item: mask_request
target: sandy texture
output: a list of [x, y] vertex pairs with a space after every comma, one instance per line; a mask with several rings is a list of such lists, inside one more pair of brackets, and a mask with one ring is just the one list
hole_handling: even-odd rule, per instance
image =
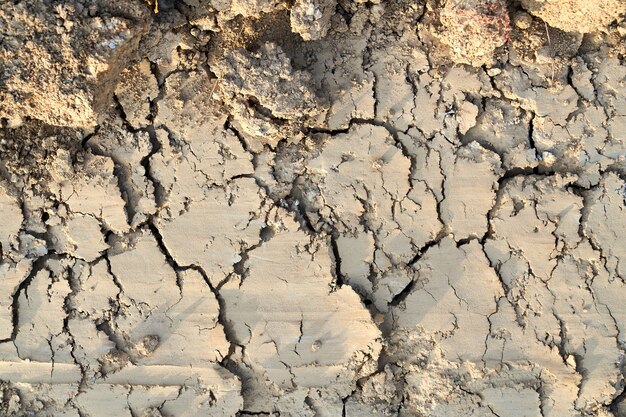
[[317, 0], [51, 1], [0, 3], [0, 416], [85, 417], [281, 416], [286, 417], [496, 416], [525, 417], [626, 417], [626, 30], [624, 1], [440, 0], [411, 1]]
[[614, 21], [626, 13], [626, 4], [622, 1], [616, 0], [522, 0], [523, 6], [532, 14], [542, 19], [551, 26], [561, 29], [567, 32], [580, 32], [585, 33], [592, 32], [604, 29], [607, 25]]
[[32, 2], [3, 2], [0, 6], [0, 25], [3, 29], [0, 57], [3, 67], [1, 78], [0, 117], [8, 119], [12, 123], [18, 123], [25, 118], [35, 118], [55, 126], [94, 126], [98, 115], [108, 105], [120, 72], [129, 58], [133, 57], [140, 38], [152, 18], [144, 7], [122, 1], [97, 1], [90, 4], [36, 1]]

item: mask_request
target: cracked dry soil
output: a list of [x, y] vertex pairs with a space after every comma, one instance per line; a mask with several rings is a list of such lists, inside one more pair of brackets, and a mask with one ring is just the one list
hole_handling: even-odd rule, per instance
[[137, 0], [0, 1], [0, 416], [62, 417], [296, 416], [301, 417], [467, 416], [626, 417], [626, 3], [622, 0], [293, 0], [163, 0], [148, 2]]

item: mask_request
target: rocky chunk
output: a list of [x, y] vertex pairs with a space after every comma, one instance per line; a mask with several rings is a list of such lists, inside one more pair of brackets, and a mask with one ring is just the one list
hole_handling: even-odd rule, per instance
[[120, 80], [115, 90], [115, 95], [123, 109], [128, 123], [135, 129], [146, 127], [150, 122], [148, 118], [151, 112], [150, 106], [151, 102], [158, 96], [159, 90], [156, 79], [151, 70], [151, 63], [147, 60], [144, 60], [129, 68], [124, 69], [120, 76]]
[[292, 31], [300, 34], [305, 41], [322, 39], [327, 33], [330, 27], [331, 19], [335, 12], [337, 4], [337, 0], [297, 0], [291, 9], [290, 16]]
[[[211, 98], [211, 93], [215, 87], [215, 81], [211, 80], [208, 73], [203, 71], [175, 72], [166, 77], [163, 87], [163, 98], [157, 102], [157, 112], [154, 123], [155, 127], [165, 127], [170, 134], [174, 142], [184, 141], [191, 143], [204, 139], [205, 129], [217, 130], [212, 124], [216, 112], [219, 108], [219, 103]], [[208, 112], [211, 118], [206, 118], [202, 112]]]
[[241, 132], [251, 149], [259, 152], [264, 144], [274, 147], [283, 139], [295, 136], [302, 126], [306, 126], [314, 118], [323, 112], [325, 107], [323, 100], [317, 97], [309, 74], [293, 68], [289, 58], [277, 44], [268, 43], [261, 46], [257, 52], [251, 52], [241, 49], [226, 52], [224, 58], [213, 65], [212, 70], [217, 74], [219, 81], [219, 91], [222, 99], [232, 110], [234, 127]]
[[314, 122], [310, 123], [312, 127], [335, 130], [349, 129], [351, 119], [374, 119], [376, 103], [375, 95], [375, 75], [363, 65], [363, 59], [368, 53], [368, 43], [365, 38], [348, 33], [332, 33], [320, 41], [304, 43], [299, 50], [295, 52], [298, 65], [307, 67], [312, 80], [320, 95], [328, 100], [328, 109], [321, 109], [321, 103], [316, 104], [320, 111]]
[[87, 5], [80, 2], [55, 3], [41, 0], [25, 2], [4, 2], [0, 7], [0, 26], [4, 28], [0, 40], [0, 61], [3, 65], [0, 77], [0, 118], [9, 120], [10, 124], [17, 125], [27, 118], [39, 119], [50, 125], [84, 127], [96, 125], [98, 115], [110, 102], [119, 74], [134, 56], [139, 40], [151, 19], [148, 7], [141, 3], [128, 0], [100, 1]]
[[621, 0], [570, 0], [565, 2], [560, 0], [522, 0], [522, 6], [530, 13], [542, 19], [551, 26], [561, 29], [567, 32], [575, 32], [586, 33], [593, 32], [605, 29], [608, 25], [626, 13], [626, 4]]
[[246, 18], [258, 18], [263, 14], [271, 13], [284, 6], [283, 2], [279, 0], [184, 0], [184, 3], [205, 13], [208, 10], [217, 13], [217, 19], [222, 22], [231, 20], [239, 16]]
[[57, 169], [53, 166], [57, 163], [58, 154], [65, 154], [70, 161], [82, 152], [81, 141], [85, 135], [84, 129], [60, 127], [47, 125], [39, 121], [33, 120], [18, 127], [6, 127], [0, 130], [0, 165], [9, 175], [11, 185], [25, 193], [37, 193], [37, 198], [41, 198], [41, 193], [49, 190]]
[[[290, 414], [302, 408], [302, 414], [309, 404], [332, 415], [341, 414], [342, 399], [353, 390], [357, 379], [373, 367], [380, 348], [379, 331], [373, 323], [369, 313], [362, 305], [357, 294], [350, 287], [333, 288], [332, 265], [329, 246], [325, 240], [313, 239], [298, 228], [297, 223], [285, 212], [279, 210], [272, 213], [270, 224], [276, 234], [256, 249], [249, 251], [244, 264], [245, 272], [243, 276], [235, 276], [222, 287], [220, 292], [224, 300], [224, 314], [228, 317], [235, 342], [245, 348], [242, 367], [251, 369], [256, 378], [249, 381], [247, 402], [244, 409], [251, 412], [273, 409], [280, 412], [284, 409]], [[268, 392], [267, 396], [254, 394]]]
[[503, 45], [509, 40], [510, 28], [510, 22], [506, 2], [502, 0], [472, 0], [470, 1], [446, 1], [442, 8], [437, 8], [438, 25], [432, 27], [428, 30], [434, 38], [447, 47], [445, 51], [454, 62], [479, 66], [493, 63], [495, 50]]
[[527, 13], [521, 9], [512, 15], [512, 24], [511, 38], [508, 43], [508, 61], [513, 65], [522, 67], [537, 85], [547, 84], [566, 83], [571, 61], [577, 55], [583, 41], [583, 34], [576, 32], [567, 32], [557, 28], [549, 26], [542, 20]]

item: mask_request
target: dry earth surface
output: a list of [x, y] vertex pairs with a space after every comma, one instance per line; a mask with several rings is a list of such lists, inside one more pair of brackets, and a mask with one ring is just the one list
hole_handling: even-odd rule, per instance
[[0, 5], [0, 416], [85, 417], [286, 416], [302, 417], [469, 416], [521, 417], [626, 416], [626, 1], [620, 0], [171, 0], [1, 0]]

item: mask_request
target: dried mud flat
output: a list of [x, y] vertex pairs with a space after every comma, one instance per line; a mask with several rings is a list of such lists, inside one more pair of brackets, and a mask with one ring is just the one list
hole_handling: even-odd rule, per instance
[[108, 417], [257, 416], [379, 417], [388, 416], [626, 416], [625, 374], [626, 327], [626, 4], [623, 0], [419, 1], [331, 0], [173, 0], [19, 1], [0, 1], [0, 416]]

